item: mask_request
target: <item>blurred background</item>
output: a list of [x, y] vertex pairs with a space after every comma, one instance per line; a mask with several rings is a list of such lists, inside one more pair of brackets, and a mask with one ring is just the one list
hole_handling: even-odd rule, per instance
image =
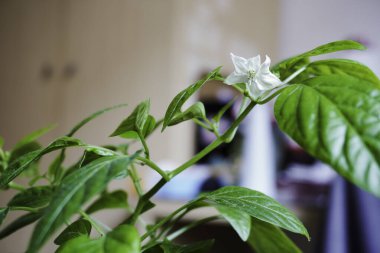
[[[229, 52], [248, 58], [258, 54], [269, 55], [274, 63], [280, 60], [335, 40], [352, 39], [362, 42], [369, 48], [366, 52], [343, 52], [336, 56], [356, 59], [368, 65], [379, 75], [380, 71], [380, 5], [379, 0], [270, 0], [264, 1], [254, 0], [110, 0], [0, 0], [0, 134], [5, 140], [5, 148], [10, 149], [22, 137], [32, 131], [53, 123], [58, 126], [41, 140], [46, 145], [56, 137], [67, 133], [75, 123], [99, 109], [122, 103], [130, 105], [99, 117], [76, 135], [91, 144], [120, 143], [124, 140], [107, 137], [140, 101], [150, 97], [152, 114], [157, 118], [161, 118], [172, 98], [180, 91], [217, 66], [223, 65], [222, 73], [227, 76], [233, 69]], [[164, 188], [159, 194], [162, 207], [146, 219], [157, 219], [203, 190], [211, 190], [227, 184], [237, 184], [264, 191], [292, 209], [303, 219], [313, 238], [310, 243], [296, 236], [290, 235], [305, 252], [351, 252], [333, 248], [345, 244], [349, 237], [331, 243], [327, 238], [331, 216], [331, 194], [336, 177], [331, 169], [312, 158], [278, 130], [269, 105], [260, 107], [242, 126], [235, 141], [229, 146], [225, 146]], [[168, 170], [185, 161], [213, 139], [190, 122], [167, 129], [163, 134], [155, 134], [149, 140], [152, 158]], [[221, 83], [213, 82], [200, 91], [197, 98], [203, 101], [211, 116], [234, 96], [234, 92]], [[246, 252], [250, 252], [224, 224], [213, 224], [182, 239], [189, 240], [215, 232], [219, 238], [230, 241], [231, 251], [216, 250], [217, 252]], [[0, 241], [1, 252], [22, 252], [26, 247], [31, 227]], [[144, 185], [148, 189], [157, 179], [156, 174], [143, 170]], [[101, 214], [112, 224], [117, 224], [124, 216], [116, 212], [111, 218], [106, 214]], [[233, 107], [223, 120], [226, 125], [234, 118], [236, 111]], [[3, 207], [10, 195], [2, 192], [0, 202]], [[128, 187], [125, 181], [115, 183], [114, 187]], [[344, 229], [340, 230], [336, 231], [339, 237]], [[340, 207], [344, 213], [345, 202]], [[52, 252], [48, 245], [45, 252]]]

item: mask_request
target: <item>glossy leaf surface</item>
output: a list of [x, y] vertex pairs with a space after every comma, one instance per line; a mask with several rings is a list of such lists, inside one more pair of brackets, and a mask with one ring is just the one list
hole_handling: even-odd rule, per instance
[[280, 128], [292, 138], [309, 153], [333, 167], [337, 172], [352, 182], [380, 197], [380, 90], [374, 88], [372, 83], [343, 75], [330, 75], [312, 78], [303, 84], [293, 85], [287, 88], [278, 98], [275, 105], [275, 115]]
[[98, 199], [87, 208], [86, 213], [90, 214], [103, 209], [116, 208], [128, 208], [127, 197], [127, 193], [121, 190], [119, 190], [109, 193], [102, 194], [99, 199]]
[[247, 240], [249, 236], [251, 228], [251, 218], [247, 213], [243, 212], [240, 210], [238, 210], [224, 206], [217, 206], [216, 208], [220, 213], [231, 225], [238, 234], [243, 241]]
[[257, 191], [242, 187], [234, 186], [227, 186], [212, 192], [201, 195], [212, 204], [223, 206], [248, 214], [251, 216], [274, 225], [278, 226], [290, 231], [304, 235], [309, 238], [308, 232], [299, 219], [287, 209], [273, 199]]

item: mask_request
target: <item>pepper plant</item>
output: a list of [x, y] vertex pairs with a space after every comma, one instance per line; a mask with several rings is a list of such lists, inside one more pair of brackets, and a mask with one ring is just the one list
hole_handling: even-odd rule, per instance
[[[277, 97], [274, 107], [274, 113], [281, 130], [292, 138], [309, 153], [329, 165], [345, 178], [376, 196], [380, 196], [380, 81], [369, 68], [355, 61], [344, 59], [313, 60], [314, 56], [345, 50], [363, 50], [365, 46], [353, 41], [336, 41], [318, 47], [310, 51], [287, 59], [270, 68], [269, 56], [262, 64], [259, 56], [247, 59], [231, 54], [235, 71], [226, 78], [220, 75], [220, 66], [200, 80], [179, 93], [171, 102], [162, 120], [157, 120], [150, 112], [150, 100], [142, 101], [121, 123], [111, 135], [125, 138], [125, 144], [112, 146], [93, 146], [74, 137], [78, 130], [96, 117], [118, 106], [97, 112], [76, 125], [68, 134], [55, 140], [44, 148], [36, 140], [48, 131], [50, 127], [39, 130], [25, 137], [9, 151], [2, 150], [4, 140], [0, 138], [0, 186], [2, 190], [14, 189], [18, 191], [0, 211], [0, 224], [10, 212], [23, 211], [23, 215], [0, 229], [1, 239], [30, 224], [36, 223], [26, 253], [38, 252], [47, 241], [52, 240], [57, 246], [56, 252], [154, 253], [207, 252], [212, 248], [213, 241], [207, 240], [184, 245], [176, 243], [175, 239], [196, 226], [222, 218], [232, 226], [241, 239], [249, 244], [257, 253], [289, 253], [300, 252], [296, 245], [286, 236], [283, 230], [303, 235], [310, 240], [307, 230], [295, 215], [275, 200], [258, 191], [237, 186], [227, 186], [211, 192], [203, 193], [162, 219], [153, 224], [141, 224], [141, 215], [155, 207], [154, 196], [165, 184], [193, 165], [220, 145], [231, 141], [241, 123], [255, 106], [259, 106]], [[167, 128], [191, 120], [216, 135], [215, 141], [171, 172], [161, 168], [151, 159], [147, 139], [157, 128], [164, 132]], [[234, 87], [241, 95], [241, 100], [234, 99], [213, 118], [208, 117], [203, 104], [199, 101], [184, 109], [185, 102], [210, 80], [218, 80]], [[93, 217], [93, 213], [106, 208], [125, 208], [127, 218], [116, 227], [110, 228]], [[138, 200], [136, 205], [129, 204], [125, 190], [109, 191], [108, 186], [112, 180], [127, 177], [133, 182]], [[203, 218], [181, 227], [175, 226], [187, 213], [203, 207], [215, 208], [218, 215]], [[162, 177], [151, 189], [144, 191], [140, 183], [139, 165], [148, 166]], [[224, 112], [235, 103], [239, 103], [240, 110], [236, 118], [226, 131], [220, 132], [219, 122]], [[81, 159], [70, 166], [64, 166], [66, 150], [75, 147], [80, 149]], [[54, 151], [59, 152], [48, 168], [41, 168], [40, 159]], [[21, 185], [14, 181], [23, 174], [29, 177], [28, 185]], [[132, 142], [142, 147], [136, 152], [129, 152], [128, 147]]]

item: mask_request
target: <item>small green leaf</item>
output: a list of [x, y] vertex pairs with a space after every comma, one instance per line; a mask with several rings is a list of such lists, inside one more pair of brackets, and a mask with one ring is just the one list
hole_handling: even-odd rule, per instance
[[251, 233], [248, 240], [249, 245], [254, 249], [256, 253], [301, 253], [301, 251], [281, 230], [275, 226], [265, 222], [259, 220], [252, 217], [252, 226]]
[[141, 253], [140, 239], [139, 235], [137, 231], [133, 226], [127, 225], [120, 225], [112, 231], [108, 233], [105, 237], [100, 238], [96, 240], [91, 239], [86, 235], [82, 235], [74, 238], [68, 241], [59, 247], [56, 252], [59, 253], [125, 253]]
[[9, 208], [7, 207], [3, 208], [0, 208], [0, 226], [6, 217], [9, 210]]
[[14, 146], [12, 152], [31, 142], [33, 142], [43, 135], [55, 128], [55, 125], [50, 125], [50, 126], [39, 129], [24, 137]]
[[342, 40], [340, 41], [336, 41], [319, 46], [311, 50], [296, 56], [284, 61], [285, 62], [279, 63], [282, 65], [291, 66], [301, 59], [319, 55], [331, 53], [344, 50], [362, 50], [367, 49], [363, 45], [355, 41], [349, 40]]
[[373, 84], [347, 75], [330, 75], [316, 77], [308, 80], [303, 84], [292, 85], [285, 89], [278, 98], [275, 105], [275, 116], [281, 129], [286, 133], [308, 152], [317, 158], [332, 166], [337, 172], [360, 187], [380, 197], [380, 90], [375, 88]]
[[165, 241], [160, 245], [163, 250], [163, 253], [206, 253], [210, 251], [214, 243], [214, 240], [205, 240], [207, 241], [202, 241], [190, 244], [184, 245], [175, 244], [168, 241]]
[[101, 115], [112, 110], [127, 106], [127, 104], [122, 104], [118, 105], [106, 108], [98, 111], [94, 113], [77, 124], [77, 125], [66, 135], [70, 137], [72, 136], [81, 128], [89, 122]]
[[61, 183], [55, 191], [49, 206], [45, 210], [44, 215], [37, 224], [35, 228], [29, 245], [28, 252], [36, 252], [51, 235], [52, 233], [81, 208], [81, 206], [97, 194], [103, 191], [107, 185], [109, 181], [124, 173], [134, 158], [134, 156], [130, 157], [122, 156], [106, 156], [98, 159], [76, 170], [63, 179]]
[[173, 117], [168, 125], [168, 126], [172, 126], [191, 119], [197, 118], [202, 119], [206, 117], [205, 107], [204, 106], [202, 102], [197, 102], [191, 106], [183, 112], [180, 112], [178, 113]]
[[344, 59], [330, 59], [328, 60], [322, 60], [313, 62], [308, 65], [306, 72], [316, 76], [325, 75], [337, 74], [344, 75], [348, 75], [363, 80], [367, 81], [375, 85], [375, 87], [380, 88], [380, 81], [378, 77], [373, 73], [373, 71], [366, 66], [358, 62], [352, 60]]
[[0, 149], [2, 149], [4, 144], [4, 140], [2, 136], [0, 136]]
[[128, 225], [120, 225], [112, 231], [107, 234], [105, 239], [104, 248], [104, 253], [141, 253], [140, 237], [135, 227]]
[[0, 177], [0, 188], [3, 188], [26, 169], [27, 169], [30, 164], [39, 159], [43, 155], [56, 150], [61, 149], [72, 146], [80, 146], [84, 144], [80, 140], [68, 137], [61, 137], [54, 141], [50, 145], [43, 149], [37, 150], [26, 154], [20, 157], [10, 164], [7, 169]]
[[20, 157], [28, 153], [41, 149], [42, 146], [37, 142], [33, 141], [31, 141], [15, 149], [10, 153], [10, 157], [8, 163], [11, 163]]
[[130, 132], [134, 132], [137, 133], [140, 131], [142, 132], [144, 128], [145, 122], [147, 121], [149, 114], [150, 106], [150, 102], [151, 101], [147, 100], [138, 105], [131, 114], [130, 116], [129, 116], [123, 121], [121, 123], [114, 132], [109, 136], [113, 136], [126, 135]]
[[246, 213], [253, 217], [280, 227], [290, 231], [304, 235], [309, 239], [309, 235], [306, 229], [298, 218], [286, 208], [273, 199], [257, 191], [242, 187], [234, 186], [227, 186], [212, 192], [203, 194], [202, 195], [203, 198], [212, 205], [221, 206], [225, 206], [232, 209], [239, 210], [243, 213]]
[[88, 221], [84, 219], [79, 219], [68, 226], [62, 231], [54, 241], [55, 245], [61, 245], [67, 241], [80, 236], [84, 235], [89, 237], [91, 230], [91, 223]]
[[163, 131], [170, 123], [175, 116], [181, 112], [182, 107], [187, 100], [198, 90], [207, 82], [211, 80], [219, 80], [220, 76], [219, 72], [221, 68], [220, 66], [209, 73], [205, 78], [200, 80], [179, 93], [171, 102], [165, 114], [162, 130]]
[[144, 125], [144, 127], [142, 131], [144, 137], [146, 137], [150, 135], [156, 128], [156, 122], [155, 118], [151, 115], [148, 115], [148, 117]]
[[45, 206], [50, 202], [53, 192], [51, 187], [49, 186], [39, 186], [35, 187], [29, 188], [19, 193], [12, 198], [8, 204], [9, 207], [21, 207], [40, 208]]
[[35, 213], [29, 213], [22, 216], [18, 218], [11, 223], [3, 229], [0, 232], [0, 239], [2, 239], [13, 233], [26, 226], [36, 221], [42, 216], [42, 212], [39, 212]]
[[251, 217], [246, 213], [239, 210], [238, 210], [224, 206], [216, 206], [216, 208], [219, 212], [231, 225], [238, 234], [243, 241], [247, 240], [249, 236], [251, 228]]
[[96, 200], [93, 204], [90, 205], [86, 211], [87, 215], [103, 209], [116, 208], [128, 208], [127, 197], [127, 193], [121, 190], [120, 190], [115, 191], [110, 193], [106, 193], [100, 196], [100, 198]]

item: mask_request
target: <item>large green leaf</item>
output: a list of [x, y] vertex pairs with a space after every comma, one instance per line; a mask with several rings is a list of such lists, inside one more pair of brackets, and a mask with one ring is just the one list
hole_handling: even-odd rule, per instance
[[246, 213], [236, 209], [224, 206], [217, 206], [216, 208], [220, 213], [231, 225], [238, 234], [243, 241], [247, 240], [249, 236], [251, 228], [251, 217]]
[[10, 156], [8, 162], [10, 164], [17, 159], [22, 156], [28, 153], [41, 149], [42, 147], [39, 143], [35, 141], [31, 141], [15, 149], [14, 148], [10, 154]]
[[79, 219], [68, 226], [62, 231], [54, 241], [55, 245], [61, 245], [67, 241], [79, 236], [86, 235], [89, 237], [91, 230], [91, 223], [88, 221], [84, 219]]
[[338, 74], [349, 75], [357, 78], [363, 80], [367, 81], [374, 84], [374, 86], [380, 88], [380, 81], [370, 68], [358, 62], [352, 60], [344, 59], [330, 59], [328, 60], [322, 60], [313, 62], [309, 64], [305, 72], [309, 73], [316, 76], [325, 75]]
[[296, 216], [283, 206], [273, 199], [257, 191], [242, 187], [234, 186], [227, 186], [212, 192], [203, 194], [202, 193], [202, 198], [206, 199], [209, 203], [227, 207], [243, 213], [246, 213], [253, 217], [296, 233], [302, 234], [309, 238], [309, 235], [306, 229]]
[[248, 240], [249, 245], [254, 249], [256, 253], [301, 253], [300, 249], [296, 245], [277, 227], [268, 223], [259, 220], [252, 217], [252, 226], [251, 233]]
[[314, 56], [331, 53], [344, 50], [362, 50], [367, 49], [363, 45], [355, 41], [349, 40], [342, 40], [340, 41], [336, 41], [325, 44], [317, 47], [311, 50], [281, 62], [280, 65], [289, 67], [297, 62], [302, 59]]
[[35, 212], [37, 213], [32, 212], [34, 213], [29, 213], [22, 216], [21, 216], [12, 222], [3, 229], [0, 232], [0, 239], [1, 239], [11, 234], [28, 225], [31, 224], [36, 221], [42, 216], [42, 212]]
[[52, 188], [49, 186], [39, 186], [35, 187], [29, 188], [21, 192], [16, 195], [9, 201], [8, 206], [11, 207], [22, 207], [39, 208], [45, 206], [50, 202], [53, 192]]
[[35, 252], [39, 249], [52, 233], [74, 214], [89, 200], [95, 195], [103, 191], [111, 179], [118, 177], [122, 174], [126, 174], [127, 168], [135, 157], [117, 156], [109, 156], [100, 158], [73, 172], [62, 180], [62, 181], [58, 188], [56, 189], [52, 199], [43, 216], [35, 228], [29, 245], [28, 252]]
[[293, 85], [284, 90], [277, 100], [275, 106], [275, 115], [281, 129], [289, 135], [309, 153], [332, 166], [337, 172], [352, 182], [380, 197], [380, 90], [373, 88], [373, 84], [345, 75], [319, 76], [308, 80], [303, 84]]
[[114, 136], [125, 135], [129, 133], [131, 134], [131, 136], [143, 131], [144, 127], [149, 115], [150, 106], [150, 102], [151, 101], [147, 100], [139, 104], [130, 115], [124, 120], [123, 120], [117, 128], [110, 136]]
[[108, 233], [105, 237], [95, 240], [88, 238], [88, 236], [80, 236], [70, 240], [57, 249], [57, 253], [119, 253], [141, 253], [140, 237], [137, 231], [133, 226], [129, 225], [120, 225], [112, 231]]
[[211, 80], [220, 80], [221, 78], [219, 72], [221, 68], [220, 66], [212, 71], [204, 78], [193, 84], [184, 90], [182, 91], [177, 95], [176, 95], [169, 105], [167, 110], [165, 114], [162, 130], [162, 131], [168, 126], [169, 126], [172, 120], [176, 115], [181, 113], [181, 111], [182, 107], [187, 100], [199, 89], [207, 82]]
[[102, 194], [99, 199], [98, 199], [87, 208], [86, 213], [90, 214], [103, 209], [116, 208], [128, 208], [127, 197], [127, 193], [121, 190], [119, 190], [109, 193]]

